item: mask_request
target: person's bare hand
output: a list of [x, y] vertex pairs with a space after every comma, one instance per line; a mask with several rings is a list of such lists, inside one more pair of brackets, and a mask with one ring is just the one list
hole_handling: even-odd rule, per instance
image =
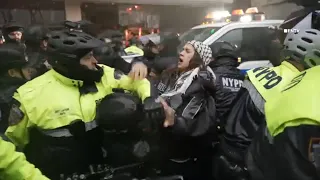
[[175, 117], [175, 113], [174, 109], [169, 106], [164, 99], [160, 98], [160, 102], [161, 102], [164, 108], [165, 113], [166, 117], [165, 121], [164, 122], [164, 127], [166, 127], [173, 126], [174, 124]]
[[135, 62], [137, 63], [134, 63], [131, 70], [129, 74], [129, 78], [130, 77], [134, 80], [141, 80], [147, 77], [148, 72], [148, 68], [147, 67], [144, 63], [140, 62]]

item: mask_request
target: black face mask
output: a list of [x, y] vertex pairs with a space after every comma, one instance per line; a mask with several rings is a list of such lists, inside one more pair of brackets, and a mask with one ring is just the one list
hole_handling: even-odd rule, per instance
[[100, 82], [103, 75], [103, 70], [101, 67], [97, 66], [96, 66], [98, 70], [91, 70], [87, 68], [87, 67], [80, 64], [77, 66], [65, 67], [63, 68], [53, 67], [53, 69], [62, 75], [68, 78], [78, 80], [84, 81], [85, 83], [89, 83]]
[[103, 75], [103, 70], [100, 66], [96, 66], [97, 70], [91, 70], [86, 67], [87, 66], [79, 65], [82, 66], [82, 71], [81, 68], [78, 75], [80, 79], [81, 80], [85, 82], [91, 83], [96, 82], [100, 82]]

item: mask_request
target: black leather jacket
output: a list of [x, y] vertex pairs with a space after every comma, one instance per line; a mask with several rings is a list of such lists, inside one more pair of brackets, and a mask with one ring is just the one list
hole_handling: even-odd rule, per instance
[[8, 77], [0, 77], [0, 134], [4, 134], [4, 133], [8, 126], [8, 121], [9, 113], [13, 99], [12, 97], [17, 88], [24, 84], [26, 81], [23, 79]]
[[[196, 156], [211, 143], [208, 135], [215, 120], [215, 103], [212, 97], [202, 86], [203, 81], [209, 81], [213, 86], [213, 77], [206, 71], [201, 71], [189, 87], [184, 95], [178, 95], [178, 97], [174, 96], [167, 100], [169, 105], [176, 110], [175, 124], [170, 128], [163, 129], [162, 134], [162, 140], [164, 149], [164, 153], [170, 158], [187, 158]], [[173, 86], [178, 77], [177, 73], [170, 76], [163, 76], [157, 86], [160, 93], [161, 94], [167, 89]]]
[[230, 109], [232, 105], [232, 103], [237, 94], [240, 89], [244, 79], [244, 76], [241, 74], [239, 69], [237, 68], [239, 64], [235, 59], [228, 57], [222, 57], [220, 58], [215, 60], [210, 63], [209, 65], [215, 74], [216, 78], [215, 83], [215, 87], [214, 98], [216, 102], [217, 113], [217, 117], [220, 121], [224, 119], [226, 115], [226, 114]]

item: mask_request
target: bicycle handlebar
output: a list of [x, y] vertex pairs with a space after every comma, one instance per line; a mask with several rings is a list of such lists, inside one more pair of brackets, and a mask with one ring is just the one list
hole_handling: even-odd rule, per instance
[[131, 176], [133, 175], [129, 172], [133, 172], [133, 170], [137, 168], [141, 168], [141, 166], [145, 163], [134, 163], [136, 164], [131, 164], [114, 168], [113, 168], [108, 165], [103, 164], [103, 165], [90, 166], [89, 169], [90, 172], [84, 173], [74, 173], [71, 175], [66, 177], [62, 174], [61, 176], [60, 174], [60, 180], [183, 180], [183, 177], [178, 175], [173, 176], [161, 177], [149, 177], [141, 179]]

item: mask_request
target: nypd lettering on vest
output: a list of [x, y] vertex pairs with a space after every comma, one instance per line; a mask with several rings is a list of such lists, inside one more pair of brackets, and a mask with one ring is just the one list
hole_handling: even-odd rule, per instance
[[239, 79], [236, 79], [228, 77], [221, 77], [221, 79], [222, 85], [224, 89], [228, 89], [232, 91], [232, 92], [236, 92], [239, 91], [242, 85], [243, 81]]
[[254, 76], [260, 80], [258, 81], [265, 81], [264, 85], [263, 85], [265, 89], [270, 89], [274, 87], [279, 84], [282, 80], [282, 77], [277, 75], [277, 73], [270, 68], [266, 67], [259, 67], [254, 69], [253, 72], [256, 75]]

